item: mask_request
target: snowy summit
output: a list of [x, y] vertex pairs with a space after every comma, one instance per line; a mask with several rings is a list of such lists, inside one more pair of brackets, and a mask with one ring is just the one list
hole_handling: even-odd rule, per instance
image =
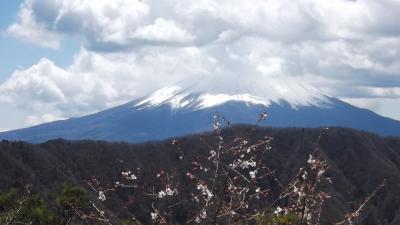
[[[301, 83], [292, 78], [279, 79], [275, 78], [266, 79], [262, 77], [253, 76], [237, 77], [228, 81], [225, 79], [213, 76], [209, 76], [193, 81], [183, 81], [156, 91], [152, 94], [139, 101], [135, 106], [142, 109], [156, 107], [162, 105], [168, 105], [174, 109], [187, 108], [197, 110], [215, 107], [228, 102], [241, 102], [250, 105], [262, 105], [267, 107], [274, 103], [288, 103], [294, 108], [305, 106], [327, 107], [332, 104], [328, 97], [318, 90], [310, 86]], [[225, 84], [229, 82], [229, 85]]]

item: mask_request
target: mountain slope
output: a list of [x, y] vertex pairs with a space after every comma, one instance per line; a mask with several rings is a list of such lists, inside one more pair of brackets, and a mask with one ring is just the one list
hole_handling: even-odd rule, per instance
[[73, 139], [88, 139], [139, 142], [151, 140], [156, 140], [211, 130], [212, 126], [213, 115], [218, 112], [231, 122], [237, 124], [255, 124], [261, 112], [267, 112], [269, 116], [263, 126], [290, 127], [309, 127], [332, 126], [349, 127], [368, 131], [383, 135], [400, 136], [400, 122], [380, 116], [368, 110], [357, 108], [336, 98], [329, 97], [312, 88], [291, 80], [272, 80], [268, 83], [262, 83], [249, 79], [236, 81], [237, 85], [228, 85], [221, 81], [209, 78], [212, 80], [195, 81], [190, 84], [179, 84], [161, 89], [151, 95], [111, 109], [83, 117], [54, 122], [24, 129], [0, 133], [0, 139], [21, 140], [32, 142], [41, 142], [56, 138]]
[[[209, 154], [209, 148], [197, 137], [186, 137], [179, 140], [184, 152], [183, 161], [177, 161], [176, 156], [176, 147], [169, 141], [153, 143], [135, 144], [86, 141], [73, 142], [60, 140], [56, 140], [37, 145], [28, 144], [20, 142], [0, 142], [0, 190], [5, 190], [11, 187], [22, 187], [26, 184], [32, 184], [33, 188], [45, 191], [61, 185], [65, 182], [79, 184], [88, 189], [90, 194], [94, 192], [86, 185], [86, 181], [95, 177], [104, 184], [111, 184], [120, 178], [122, 171], [127, 169], [134, 170], [139, 166], [150, 178], [162, 168], [176, 168], [181, 172], [180, 176], [184, 177], [192, 161], [200, 154]], [[369, 203], [361, 215], [361, 224], [371, 225], [382, 224], [396, 225], [400, 223], [400, 140], [395, 138], [383, 138], [369, 133], [348, 129], [331, 128], [320, 138], [320, 149], [328, 163], [328, 176], [332, 178], [333, 183], [329, 190], [331, 197], [326, 203], [321, 224], [331, 224], [340, 220], [344, 212], [349, 212], [354, 205], [357, 205], [386, 178], [386, 185]], [[273, 137], [272, 150], [265, 156], [268, 163], [282, 182], [286, 183], [307, 160], [308, 156], [315, 148], [315, 142], [320, 134], [319, 129], [258, 129], [252, 136], [253, 141], [265, 136]], [[107, 198], [111, 203], [104, 205], [116, 214], [123, 215], [130, 213], [137, 215], [149, 205], [133, 203], [129, 207], [122, 210], [121, 205], [127, 200], [122, 196], [109, 194]], [[237, 133], [248, 133], [250, 127], [236, 127], [234, 132], [227, 130], [223, 133], [225, 142], [232, 140]], [[214, 140], [214, 135], [205, 134], [203, 138]]]

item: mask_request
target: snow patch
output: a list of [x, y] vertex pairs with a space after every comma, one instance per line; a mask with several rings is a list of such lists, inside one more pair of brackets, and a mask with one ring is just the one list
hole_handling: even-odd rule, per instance
[[230, 101], [243, 102], [251, 104], [258, 104], [267, 106], [271, 104], [269, 101], [262, 100], [261, 98], [253, 96], [249, 94], [228, 95], [226, 94], [214, 94], [216, 95], [210, 94], [204, 94], [199, 97], [199, 101], [198, 106], [200, 108], [208, 108], [222, 104]]
[[157, 91], [151, 95], [147, 98], [135, 105], [135, 106], [139, 106], [147, 104], [150, 105], [159, 105], [166, 102], [167, 100], [168, 102], [171, 98], [176, 97], [176, 95], [179, 91], [181, 88], [177, 86], [170, 86], [172, 87], [163, 88]]
[[289, 104], [296, 109], [301, 106], [316, 106], [322, 108], [329, 107], [331, 103], [328, 97], [316, 89], [289, 78], [284, 78], [263, 80], [255, 79], [258, 77], [249, 76], [249, 77], [237, 79], [234, 83], [231, 79], [228, 83], [218, 78], [210, 77], [200, 80], [195, 80], [185, 81], [172, 86], [163, 88], [144, 98], [134, 106], [140, 109], [152, 107], [156, 107], [162, 105], [169, 105], [172, 109], [189, 108], [196, 110], [214, 107], [231, 101], [238, 102], [242, 102], [248, 105], [263, 105], [267, 107], [273, 102], [280, 104], [285, 103]]

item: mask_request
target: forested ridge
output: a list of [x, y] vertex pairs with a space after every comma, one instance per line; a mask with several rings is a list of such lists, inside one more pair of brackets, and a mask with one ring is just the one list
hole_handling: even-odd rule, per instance
[[[215, 143], [215, 133], [204, 134], [184, 137], [157, 142], [149, 142], [141, 144], [134, 144], [119, 142], [53, 140], [40, 144], [32, 144], [21, 142], [10, 142], [5, 140], [0, 143], [0, 192], [4, 194], [14, 190], [24, 194], [28, 186], [30, 195], [40, 196], [48, 204], [47, 208], [55, 214], [60, 213], [60, 196], [65, 195], [65, 188], [69, 186], [76, 187], [104, 211], [117, 224], [124, 220], [134, 217], [147, 222], [146, 214], [150, 205], [143, 199], [128, 200], [129, 193], [118, 192], [106, 193], [107, 201], [100, 201], [98, 194], [87, 184], [94, 179], [106, 187], [110, 187], [121, 179], [121, 172], [128, 169], [135, 171], [139, 167], [146, 180], [140, 182], [153, 183], [157, 182], [150, 176], [161, 170], [176, 169], [180, 181], [185, 182], [186, 170], [198, 155], [208, 155], [208, 149], [204, 141]], [[282, 128], [259, 128], [250, 135], [250, 140], [259, 140], [266, 136], [272, 137], [271, 147], [265, 159], [281, 182], [288, 182], [307, 161], [310, 154], [318, 148], [328, 165], [327, 176], [331, 178], [332, 184], [325, 187], [325, 191], [330, 194], [323, 207], [320, 224], [330, 224], [340, 221], [345, 213], [353, 210], [385, 180], [385, 184], [368, 203], [362, 211], [358, 223], [363, 224], [400, 224], [400, 138], [382, 137], [369, 133], [343, 128], [331, 128], [322, 134], [320, 129]], [[223, 130], [222, 135], [227, 142], [242, 134], [247, 134], [251, 127], [238, 126], [233, 129]], [[174, 214], [176, 223], [185, 218], [185, 214], [189, 209], [182, 207], [180, 214]], [[179, 141], [179, 153], [173, 142]]]

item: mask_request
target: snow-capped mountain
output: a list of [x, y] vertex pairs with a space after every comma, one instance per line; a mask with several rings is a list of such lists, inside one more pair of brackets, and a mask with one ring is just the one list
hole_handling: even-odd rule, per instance
[[325, 95], [318, 90], [290, 79], [270, 79], [266, 82], [261, 81], [255, 77], [238, 78], [234, 81], [212, 76], [199, 80], [186, 81], [157, 90], [152, 94], [135, 100], [126, 104], [87, 116], [44, 124], [29, 128], [0, 133], [0, 139], [21, 140], [32, 142], [41, 142], [55, 138], [74, 139], [88, 139], [139, 142], [151, 140], [155, 140], [212, 130], [213, 116], [217, 111], [234, 124], [253, 124], [258, 120], [260, 113], [267, 112], [268, 118], [263, 125], [281, 127], [309, 127], [332, 126], [349, 127], [377, 133], [383, 135], [389, 135], [400, 136], [400, 122], [395, 120], [383, 117], [371, 111], [355, 107], [336, 98]]
[[167, 87], [161, 89], [140, 101], [134, 106], [141, 107], [139, 109], [156, 107], [162, 105], [169, 105], [173, 109], [189, 109], [193, 111], [215, 107], [228, 102], [240, 102], [250, 105], [262, 105], [266, 107], [270, 106], [273, 102], [277, 103], [283, 101], [289, 104], [294, 108], [305, 106], [327, 107], [331, 104], [330, 100], [318, 90], [289, 78], [285, 79], [268, 79], [268, 82], [262, 82], [256, 77], [251, 77], [241, 78], [236, 78], [234, 85], [229, 85], [233, 80], [225, 81], [218, 77], [207, 77], [202, 79], [189, 82], [183, 82]]

